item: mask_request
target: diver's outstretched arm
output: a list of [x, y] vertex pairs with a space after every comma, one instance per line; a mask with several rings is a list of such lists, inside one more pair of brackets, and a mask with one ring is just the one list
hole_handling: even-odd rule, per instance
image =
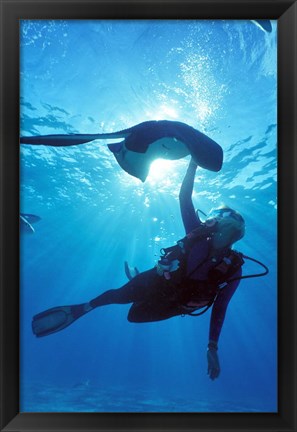
[[224, 321], [228, 304], [237, 288], [239, 281], [235, 281], [228, 284], [225, 288], [221, 290], [213, 306], [212, 311], [210, 323], [209, 336], [209, 341], [207, 353], [208, 368], [208, 372], [210, 379], [214, 380], [219, 376], [220, 372], [220, 367], [218, 353], [217, 354], [218, 346], [218, 342]]
[[192, 197], [194, 182], [197, 166], [196, 162], [191, 158], [190, 162], [187, 169], [186, 174], [183, 180], [180, 191], [179, 196], [181, 214], [186, 233], [187, 233], [195, 229], [200, 222], [196, 215], [195, 210], [192, 199]]

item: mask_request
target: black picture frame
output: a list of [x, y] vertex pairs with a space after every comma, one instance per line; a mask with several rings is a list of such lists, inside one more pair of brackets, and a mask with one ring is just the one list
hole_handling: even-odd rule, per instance
[[[296, 227], [297, 112], [296, 107], [297, 84], [297, 6], [296, 1], [279, 0], [245, 1], [240, 0], [150, 1], [48, 0], [0, 0], [1, 28], [1, 169], [1, 246], [0, 250], [1, 268], [1, 394], [0, 421], [1, 431], [133, 431], [202, 431], [211, 430], [232, 431], [297, 431], [296, 412], [297, 403], [296, 394], [297, 369], [296, 354], [296, 269]], [[140, 19], [278, 19], [278, 25], [278, 317], [278, 370], [279, 388], [277, 413], [190, 413], [178, 414], [156, 413], [93, 413], [19, 413], [19, 406], [19, 19]]]

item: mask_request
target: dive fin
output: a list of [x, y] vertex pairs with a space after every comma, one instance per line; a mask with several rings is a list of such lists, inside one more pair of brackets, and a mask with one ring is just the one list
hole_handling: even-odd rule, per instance
[[129, 266], [127, 261], [126, 260], [124, 264], [125, 266], [125, 272], [128, 279], [131, 280], [136, 276], [139, 274], [139, 270], [135, 267], [131, 267]]
[[46, 336], [53, 333], [57, 332], [65, 328], [71, 324], [77, 319], [88, 312], [84, 309], [84, 303], [79, 305], [67, 306], [54, 307], [34, 316], [32, 322], [32, 330], [34, 334], [38, 337]]

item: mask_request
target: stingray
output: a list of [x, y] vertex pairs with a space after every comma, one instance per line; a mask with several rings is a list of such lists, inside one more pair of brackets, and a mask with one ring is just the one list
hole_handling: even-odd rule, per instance
[[191, 155], [197, 165], [205, 169], [216, 172], [221, 169], [223, 161], [223, 151], [220, 145], [203, 133], [184, 123], [175, 121], [162, 120], [160, 121], [146, 121], [127, 129], [111, 133], [89, 134], [47, 135], [43, 136], [21, 137], [20, 144], [42, 145], [60, 147], [78, 145], [96, 140], [105, 139], [116, 139], [123, 138], [123, 141], [115, 143], [108, 144], [108, 147], [123, 170], [144, 182], [147, 177], [151, 163], [156, 159], [160, 159], [176, 160]]
[[262, 30], [265, 32], [271, 33], [272, 32], [272, 28], [271, 21], [266, 19], [262, 19], [264, 20], [252, 20], [252, 22]]
[[32, 225], [32, 224], [37, 222], [41, 219], [39, 216], [31, 214], [27, 214], [21, 213], [20, 216], [20, 231], [24, 233], [33, 234], [35, 231]]

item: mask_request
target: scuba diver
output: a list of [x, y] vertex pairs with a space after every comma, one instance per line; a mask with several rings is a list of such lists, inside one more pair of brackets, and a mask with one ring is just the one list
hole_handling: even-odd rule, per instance
[[60, 331], [85, 314], [99, 307], [112, 304], [132, 304], [127, 317], [130, 322], [139, 323], [158, 321], [181, 315], [200, 315], [212, 306], [209, 331], [209, 339], [207, 352], [208, 372], [210, 379], [215, 380], [220, 375], [220, 367], [218, 353], [218, 342], [228, 305], [242, 278], [264, 275], [268, 272], [267, 267], [258, 261], [254, 260], [265, 268], [267, 272], [255, 275], [242, 276], [243, 257], [249, 258], [232, 249], [232, 245], [244, 236], [245, 230], [245, 223], [243, 217], [237, 212], [226, 206], [211, 211], [204, 222], [200, 220], [199, 214], [195, 210], [192, 200], [192, 195], [197, 164], [191, 159], [181, 186], [179, 197], [181, 214], [186, 236], [171, 247], [161, 250], [162, 255], [156, 266], [149, 270], [139, 273], [136, 268], [132, 275], [126, 263], [126, 272], [129, 277], [130, 281], [120, 288], [107, 290], [89, 302], [77, 305], [54, 307], [33, 317], [32, 326], [33, 332], [38, 338]]

